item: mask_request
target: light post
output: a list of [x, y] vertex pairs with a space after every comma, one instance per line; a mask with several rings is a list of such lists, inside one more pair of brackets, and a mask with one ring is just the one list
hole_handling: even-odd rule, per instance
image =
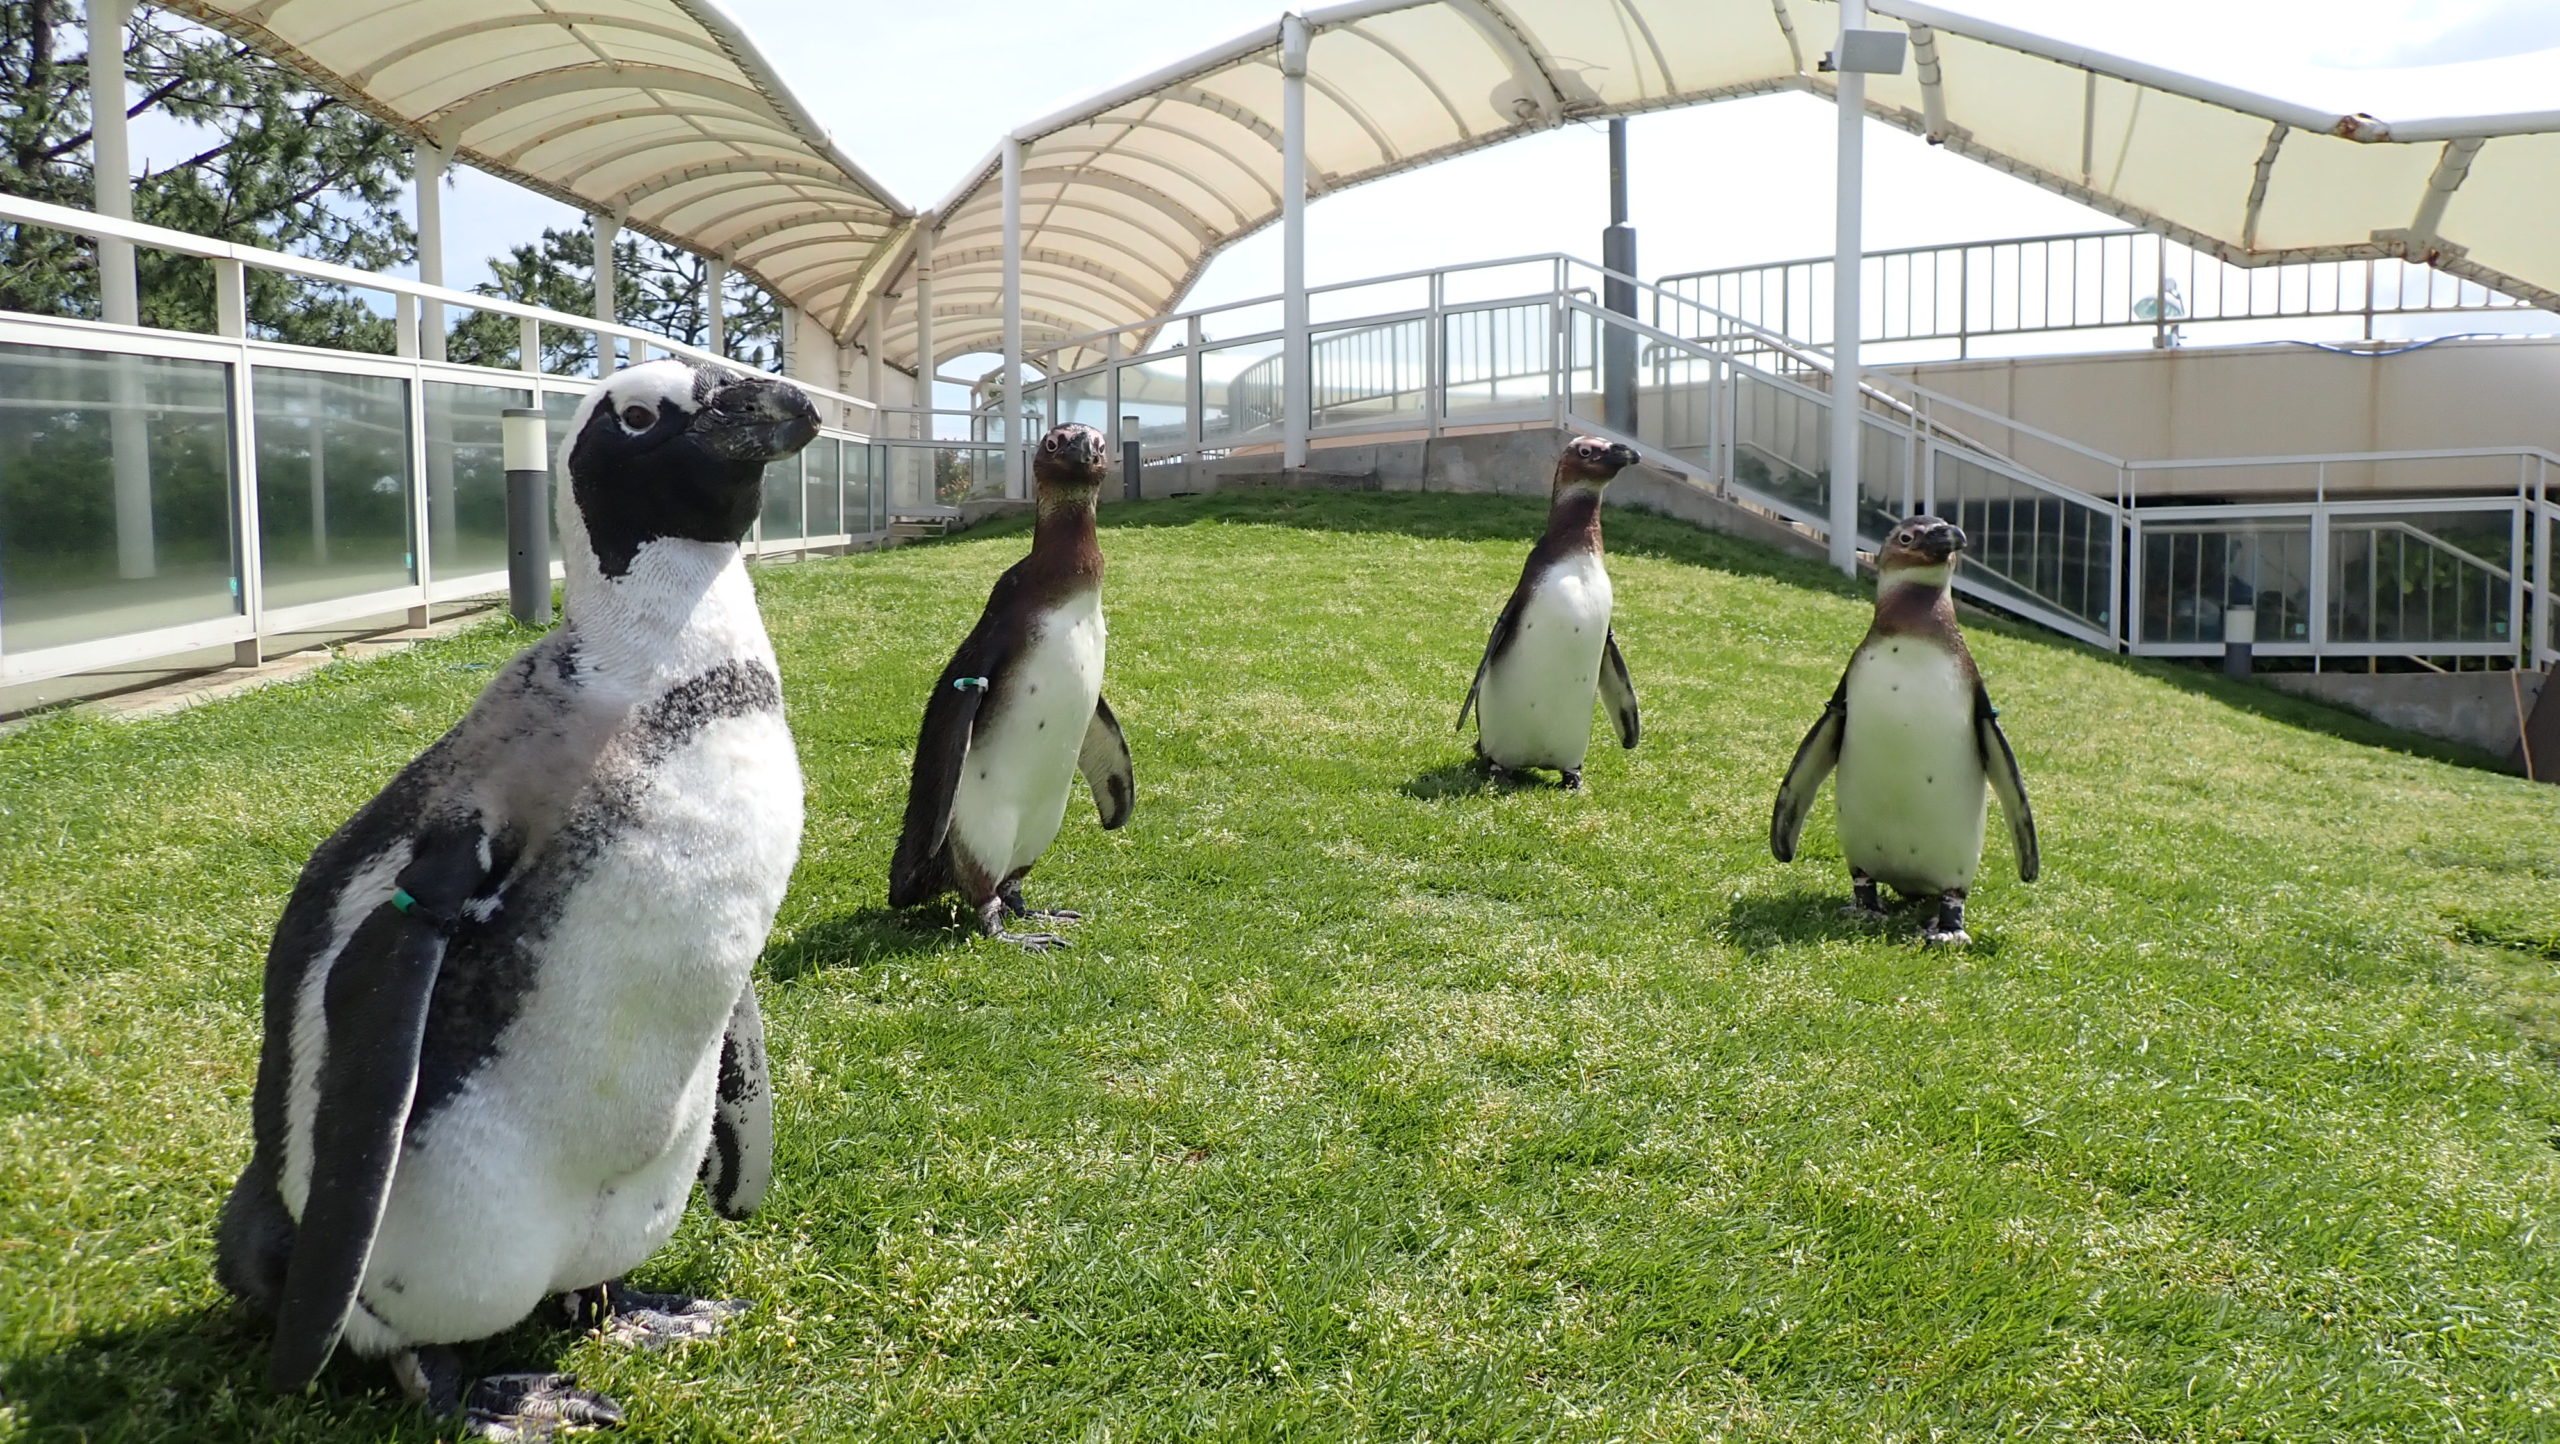
[[517, 621], [529, 626], [546, 627], [552, 622], [546, 511], [550, 476], [546, 413], [540, 408], [508, 408], [502, 411], [502, 457], [507, 479], [507, 517], [511, 611]]

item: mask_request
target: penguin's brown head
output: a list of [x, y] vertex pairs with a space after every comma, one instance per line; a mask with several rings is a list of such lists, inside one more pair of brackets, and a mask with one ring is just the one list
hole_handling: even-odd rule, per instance
[[1109, 446], [1101, 431], [1080, 423], [1065, 423], [1049, 430], [1035, 447], [1032, 469], [1040, 496], [1089, 502], [1103, 483], [1109, 457]]
[[1966, 546], [1966, 537], [1960, 528], [1942, 519], [1925, 515], [1916, 515], [1896, 524], [1879, 552], [1877, 562], [1880, 577], [1888, 581], [1906, 579], [1945, 586], [1952, 577], [1956, 553]]
[[1558, 493], [1575, 486], [1597, 490], [1603, 487], [1621, 471], [1638, 460], [1637, 453], [1629, 446], [1599, 436], [1579, 436], [1567, 444], [1559, 458], [1552, 487]]

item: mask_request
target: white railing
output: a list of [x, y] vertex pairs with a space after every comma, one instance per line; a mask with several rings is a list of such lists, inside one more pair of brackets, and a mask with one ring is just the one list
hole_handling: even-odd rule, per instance
[[[595, 382], [539, 370], [544, 327], [597, 334], [601, 355], [623, 342], [634, 362], [657, 354], [739, 364], [638, 329], [0, 195], [0, 221], [201, 258], [215, 268], [218, 334], [203, 335], [0, 312], [0, 683], [16, 683], [228, 648], [236, 661], [255, 662], [274, 638], [402, 614], [420, 623], [431, 605], [505, 591], [507, 556], [497, 422], [505, 407], [542, 407], [561, 423]], [[803, 383], [828, 423], [810, 448], [771, 469], [750, 554], [767, 559], [871, 543], [886, 534], [891, 513], [930, 508], [971, 449], [946, 442], [873, 439], [882, 413], [861, 398]], [[245, 301], [249, 270], [391, 296], [397, 354], [387, 356], [286, 345], [252, 336]], [[501, 313], [518, 320], [519, 369], [462, 365], [421, 356], [437, 308]]]
[[[1864, 256], [1862, 340], [1868, 345], [1934, 344], [1964, 358], [1985, 338], [2077, 331], [2114, 331], [2122, 344], [2178, 345], [2194, 328], [2270, 320], [2353, 319], [2370, 340], [2375, 317], [2427, 313], [2533, 311], [2529, 303], [2441, 271], [2388, 258], [2303, 262], [2255, 268], [2238, 267], [2151, 232], [2116, 230], [1876, 251]], [[1663, 290], [1811, 346], [1828, 348], [1834, 331], [1830, 256], [1669, 275], [1657, 282]], [[2549, 329], [2560, 330], [2560, 317], [2545, 317]]]

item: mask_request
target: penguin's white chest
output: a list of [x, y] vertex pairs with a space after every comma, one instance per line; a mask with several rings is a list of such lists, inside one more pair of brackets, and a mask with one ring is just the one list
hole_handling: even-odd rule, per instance
[[1107, 632], [1098, 589], [1086, 588], [1044, 616], [982, 710], [955, 798], [951, 835], [954, 845], [997, 880], [1036, 862], [1060, 831], [1080, 749], [1100, 697]]
[[1885, 637], [1865, 643], [1848, 670], [1847, 722], [1835, 781], [1839, 834], [1849, 865], [1907, 894], [1929, 895], [1969, 886], [1980, 864], [1988, 795], [1973, 723], [1973, 685], [1956, 657], [1945, 649], [1912, 637]]
[[1556, 563], [1537, 580], [1523, 606], [1511, 645], [1487, 672], [1479, 694], [1480, 744], [1486, 756], [1503, 766], [1580, 769], [1589, 748], [1598, 676], [1613, 609], [1613, 590], [1600, 554], [1585, 550]]

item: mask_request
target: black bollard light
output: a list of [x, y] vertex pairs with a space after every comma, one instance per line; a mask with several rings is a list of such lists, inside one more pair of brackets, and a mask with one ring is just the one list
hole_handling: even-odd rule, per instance
[[502, 456], [507, 479], [507, 518], [511, 612], [518, 621], [528, 626], [547, 627], [552, 621], [547, 518], [550, 473], [546, 412], [537, 408], [507, 408], [502, 413]]
[[2230, 677], [2243, 678], [2252, 675], [2253, 647], [2256, 627], [2254, 606], [2228, 605], [2223, 614], [2225, 651], [2224, 670]]
[[1140, 417], [1133, 415], [1123, 415], [1119, 421], [1125, 501], [1141, 500], [1141, 472], [1143, 464]]

